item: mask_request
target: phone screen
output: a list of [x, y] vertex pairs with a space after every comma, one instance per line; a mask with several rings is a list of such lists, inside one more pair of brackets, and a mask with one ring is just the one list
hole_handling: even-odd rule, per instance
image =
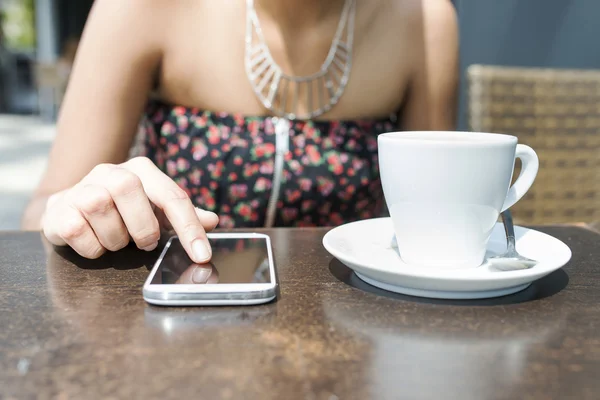
[[272, 278], [270, 272], [267, 239], [260, 238], [208, 238], [213, 252], [210, 263], [204, 264], [196, 264], [190, 259], [178, 238], [173, 238], [150, 284], [233, 284], [256, 283], [270, 283]]

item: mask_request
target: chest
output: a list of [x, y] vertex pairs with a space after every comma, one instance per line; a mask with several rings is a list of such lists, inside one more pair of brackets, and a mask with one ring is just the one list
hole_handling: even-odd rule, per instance
[[[270, 114], [255, 94], [245, 69], [246, 10], [243, 2], [235, 2], [223, 2], [223, 7], [203, 7], [199, 2], [197, 9], [178, 14], [177, 23], [170, 22], [160, 74], [160, 93], [169, 102], [213, 110], [252, 115]], [[403, 101], [414, 65], [410, 56], [412, 49], [409, 29], [401, 24], [394, 26], [389, 18], [384, 20], [363, 7], [364, 1], [357, 4], [352, 55], [352, 62], [346, 88], [336, 105], [322, 117], [326, 119], [349, 119], [387, 116], [398, 111]], [[278, 46], [276, 41], [270, 39], [269, 30], [265, 28], [265, 37], [274, 58], [280, 60], [282, 69], [287, 72], [297, 66], [303, 71], [318, 70], [324, 60], [333, 37], [319, 37], [318, 32], [303, 31], [298, 33], [298, 39], [289, 44], [289, 48]]]

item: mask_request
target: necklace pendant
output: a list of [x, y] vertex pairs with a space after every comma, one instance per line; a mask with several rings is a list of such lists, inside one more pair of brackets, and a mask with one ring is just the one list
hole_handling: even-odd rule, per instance
[[[355, 12], [355, 0], [346, 0], [340, 18], [336, 32], [333, 39], [327, 56], [317, 73], [306, 76], [294, 76], [285, 74], [274, 60], [263, 36], [261, 27], [252, 0], [247, 0], [246, 32], [245, 43], [245, 67], [247, 76], [256, 95], [265, 108], [269, 110], [275, 115], [289, 119], [309, 119], [316, 118], [329, 111], [336, 105], [343, 94], [349, 79], [351, 68]], [[301, 91], [305, 98], [300, 100]]]

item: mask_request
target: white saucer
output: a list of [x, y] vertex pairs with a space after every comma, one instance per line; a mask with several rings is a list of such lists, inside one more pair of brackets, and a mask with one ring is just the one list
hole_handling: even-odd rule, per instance
[[[448, 299], [474, 299], [504, 296], [526, 289], [532, 282], [545, 276], [565, 265], [571, 259], [571, 251], [567, 245], [552, 236], [533, 230], [517, 226], [515, 228], [517, 251], [524, 256], [537, 261], [537, 265], [529, 269], [509, 271], [502, 271], [492, 268], [490, 263], [486, 260], [483, 265], [476, 268], [453, 270], [411, 266], [403, 262], [396, 249], [391, 246], [393, 231], [391, 218], [378, 218], [355, 222], [339, 226], [328, 232], [323, 239], [323, 245], [327, 251], [354, 271], [359, 278], [372, 285], [393, 292], [414, 296]], [[492, 233], [488, 248], [488, 256], [502, 254], [506, 248], [506, 240], [502, 224], [497, 223]]]

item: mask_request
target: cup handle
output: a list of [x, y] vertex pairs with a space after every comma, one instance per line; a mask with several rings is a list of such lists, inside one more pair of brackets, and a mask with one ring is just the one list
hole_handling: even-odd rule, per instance
[[508, 192], [504, 203], [501, 212], [505, 211], [522, 198], [532, 185], [536, 177], [539, 167], [539, 160], [537, 155], [534, 150], [530, 147], [519, 143], [516, 148], [515, 159], [517, 158], [521, 159], [522, 167], [519, 175], [516, 181], [510, 188]]

